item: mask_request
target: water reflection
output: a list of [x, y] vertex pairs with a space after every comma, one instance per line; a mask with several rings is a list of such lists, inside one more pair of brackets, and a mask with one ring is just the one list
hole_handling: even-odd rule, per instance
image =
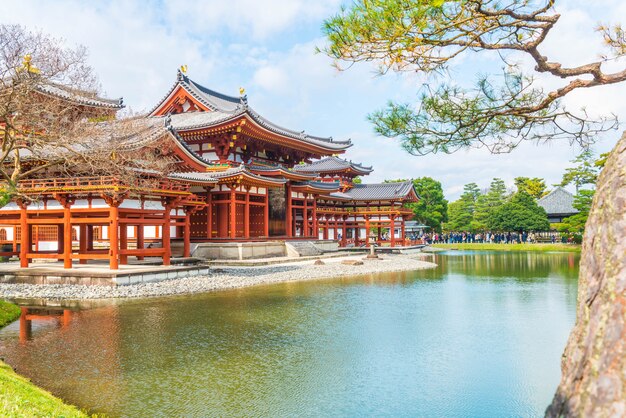
[[128, 302], [68, 313], [66, 323], [62, 308], [52, 310], [47, 320], [31, 306], [22, 319], [0, 332], [0, 345], [7, 361], [33, 380], [74, 404], [113, 416], [350, 416], [373, 415], [416, 416], [528, 416], [541, 414], [559, 380], [559, 358], [574, 317], [578, 258], [568, 254], [528, 255], [524, 253], [491, 253], [461, 252], [435, 256], [438, 269], [303, 283], [296, 282], [201, 295]]
[[64, 328], [68, 326], [72, 318], [72, 312], [70, 309], [58, 308], [48, 308], [21, 306], [21, 314], [19, 320], [19, 341], [23, 344], [32, 339], [33, 321], [41, 322], [45, 325], [51, 324], [54, 326]]
[[545, 278], [555, 274], [564, 277], [577, 276], [579, 254], [571, 253], [513, 252], [450, 251], [440, 261], [447, 263], [449, 269], [465, 273], [470, 272], [472, 277], [479, 278], [514, 278], [519, 280]]

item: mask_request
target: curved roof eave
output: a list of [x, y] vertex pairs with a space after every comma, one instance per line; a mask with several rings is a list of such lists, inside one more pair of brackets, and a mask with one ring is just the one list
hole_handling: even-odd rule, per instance
[[[178, 87], [183, 89], [204, 106], [214, 111], [222, 112], [230, 115], [233, 119], [238, 116], [245, 113], [251, 121], [253, 121], [259, 126], [271, 132], [290, 139], [294, 139], [303, 143], [329, 149], [333, 151], [342, 151], [352, 146], [351, 140], [341, 141], [334, 141], [331, 136], [327, 138], [309, 135], [303, 132], [299, 132], [282, 127], [270, 121], [248, 106], [246, 96], [240, 97], [229, 96], [207, 88], [195, 82], [182, 73], [178, 69], [177, 79], [169, 91], [153, 109], [148, 113], [151, 116], [172, 96]], [[211, 126], [211, 124], [204, 126], [196, 126], [192, 128], [185, 127], [184, 129], [198, 129]], [[227, 116], [221, 123], [229, 119]]]
[[348, 141], [337, 142], [331, 141], [325, 141], [317, 139], [311, 139], [316, 137], [291, 135], [281, 131], [278, 129], [272, 129], [267, 123], [263, 123], [253, 116], [253, 114], [249, 110], [244, 113], [247, 120], [253, 123], [260, 128], [264, 129], [289, 140], [294, 140], [304, 145], [313, 146], [324, 149], [328, 152], [334, 152], [343, 151], [351, 147], [353, 144]]

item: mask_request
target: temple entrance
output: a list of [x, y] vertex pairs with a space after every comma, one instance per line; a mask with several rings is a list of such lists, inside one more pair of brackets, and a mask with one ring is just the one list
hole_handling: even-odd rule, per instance
[[281, 187], [279, 188], [268, 188], [269, 204], [269, 236], [285, 236], [287, 232], [286, 227], [286, 187]]

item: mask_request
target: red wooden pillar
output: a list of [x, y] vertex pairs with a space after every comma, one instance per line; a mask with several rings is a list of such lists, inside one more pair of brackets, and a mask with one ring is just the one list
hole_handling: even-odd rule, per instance
[[212, 196], [210, 190], [207, 190], [207, 238], [210, 239], [212, 238], [212, 231], [213, 211]]
[[187, 209], [185, 212], [185, 216], [183, 237], [184, 245], [183, 253], [183, 257], [190, 257], [190, 237], [191, 233], [190, 224], [191, 209]]
[[233, 186], [230, 193], [230, 220], [229, 224], [230, 230], [230, 238], [235, 240], [237, 231], [236, 228], [236, 192]]
[[370, 224], [370, 219], [369, 215], [365, 215], [365, 239], [366, 247], [368, 247], [371, 245], [370, 242], [369, 238]]
[[13, 228], [12, 251], [15, 253], [17, 252], [17, 229], [15, 225]]
[[93, 230], [94, 226], [92, 225], [86, 225], [86, 235], [87, 251], [89, 251], [93, 250], [94, 238]]
[[65, 203], [63, 211], [63, 226], [64, 244], [63, 251], [64, 269], [72, 268], [72, 261], [71, 257], [72, 253], [72, 237], [71, 214], [71, 204]]
[[[120, 249], [123, 250], [127, 250], [128, 248], [128, 228], [127, 224], [124, 223], [119, 226], [119, 233]], [[120, 264], [124, 265], [128, 264], [128, 256], [126, 255], [120, 255]]]
[[317, 216], [317, 196], [312, 194], [313, 198], [312, 217], [312, 223], [313, 235], [315, 239], [315, 240], [319, 239], [319, 230]]
[[303, 208], [303, 225], [302, 236], [305, 237], [309, 236], [308, 212], [308, 194], [304, 193]]
[[324, 226], [323, 234], [323, 238], [324, 240], [328, 240], [329, 238], [329, 227], [330, 227], [328, 219], [325, 219]]
[[264, 210], [264, 226], [263, 224], [264, 230], [264, 236], [268, 238], [269, 238], [269, 189], [266, 189], [265, 201]]
[[[79, 254], [83, 254], [83, 255], [87, 253], [87, 225], [85, 224], [80, 224], [79, 229]], [[87, 263], [87, 259], [80, 259], [78, 264], [85, 264]]]
[[347, 246], [347, 234], [346, 232], [347, 228], [346, 223], [347, 225], [347, 220], [344, 216], [343, 220], [342, 235], [341, 244], [343, 247]]
[[401, 233], [402, 245], [405, 245], [406, 240], [405, 235], [405, 221], [404, 217], [402, 217], [400, 218], [401, 226]]
[[63, 327], [67, 327], [70, 324], [72, 315], [72, 311], [68, 309], [64, 309], [63, 312], [62, 323]]
[[[144, 240], [144, 224], [141, 224], [137, 225], [137, 232], [136, 236], [137, 242], [137, 249], [143, 249], [145, 245]], [[139, 260], [144, 260], [144, 256], [137, 256], [138, 261]], [[143, 216], [141, 218], [143, 221]]]
[[354, 226], [355, 224], [354, 231], [354, 238], [355, 246], [358, 247], [360, 242], [359, 237], [360, 232], [358, 220], [357, 216], [356, 205], [354, 207]]
[[109, 221], [108, 236], [110, 245], [109, 256], [109, 261], [110, 269], [115, 270], [119, 269], [119, 259], [118, 261], [119, 249], [118, 234], [119, 224], [118, 220], [119, 212], [117, 205], [112, 205], [109, 210]]
[[292, 203], [291, 184], [287, 182], [286, 189], [286, 232], [288, 237], [293, 237], [293, 212]]
[[27, 213], [26, 209], [27, 205], [18, 201], [18, 205], [20, 206], [20, 226], [21, 230], [20, 249], [20, 267], [25, 268], [29, 266], [29, 261], [27, 257], [28, 252], [30, 252], [30, 227], [27, 222]]
[[249, 188], [246, 188], [245, 198], [244, 211], [244, 238], [249, 240], [250, 236], [250, 199]]
[[20, 343], [25, 343], [31, 338], [32, 328], [32, 321], [27, 319], [28, 312], [28, 308], [24, 307], [20, 307], [21, 311], [20, 319], [19, 332], [19, 339]]
[[390, 217], [390, 237], [391, 247], [395, 247], [395, 217], [396, 216], [392, 215]]
[[[338, 241], [339, 227], [339, 222], [336, 216], [335, 215], [334, 222], [334, 240]], [[342, 236], [343, 238], [343, 235]]]
[[163, 259], [163, 265], [168, 266], [170, 265], [171, 255], [171, 242], [170, 237], [171, 215], [171, 208], [170, 204], [166, 204], [164, 213], [162, 231], [162, 246], [164, 250]]

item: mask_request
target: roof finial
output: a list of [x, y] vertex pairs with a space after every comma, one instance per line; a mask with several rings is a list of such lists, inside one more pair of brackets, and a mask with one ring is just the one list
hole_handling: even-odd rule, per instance
[[23, 59], [23, 68], [28, 72], [34, 74], [39, 74], [40, 70], [35, 67], [32, 63], [32, 58], [31, 54], [26, 54]]
[[240, 103], [245, 107], [243, 108], [247, 108], [248, 104], [247, 100], [247, 96], [245, 93], [245, 88], [241, 87], [239, 89], [240, 99]]
[[188, 67], [185, 63], [184, 65], [181, 65], [180, 69], [183, 74], [186, 74], [187, 72]]

